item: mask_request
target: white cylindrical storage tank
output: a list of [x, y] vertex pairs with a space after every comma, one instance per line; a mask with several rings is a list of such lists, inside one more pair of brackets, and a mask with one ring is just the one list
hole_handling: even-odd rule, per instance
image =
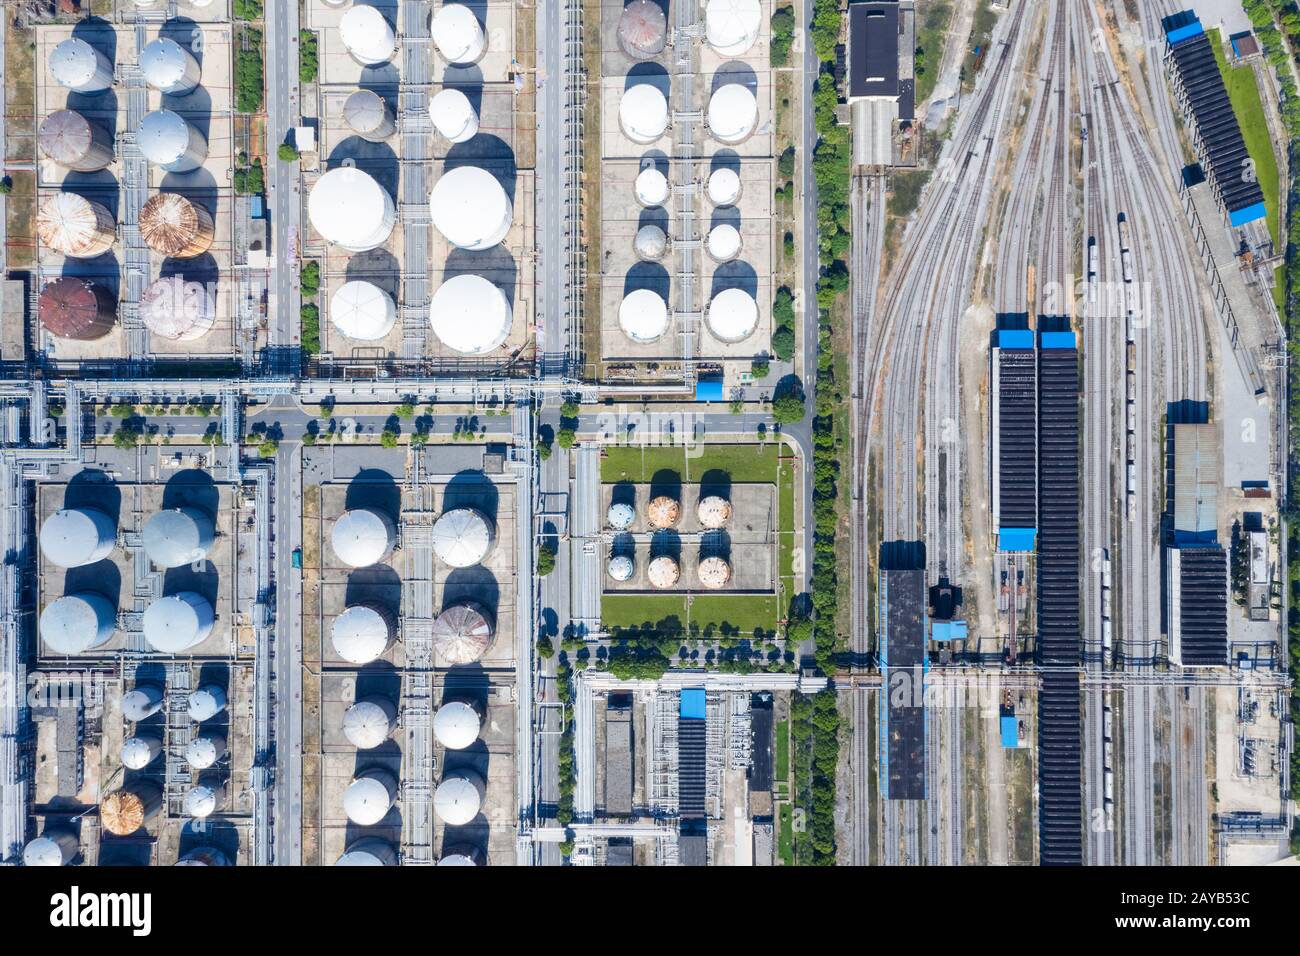
[[334, 553], [344, 564], [353, 567], [368, 567], [384, 561], [392, 552], [396, 539], [396, 528], [394, 522], [387, 514], [372, 508], [358, 508], [346, 511], [335, 521], [331, 534], [331, 542]]
[[626, 582], [632, 577], [635, 570], [634, 560], [628, 555], [619, 555], [611, 558], [608, 565], [608, 574], [614, 581]]
[[208, 144], [198, 129], [178, 114], [169, 110], [161, 109], [150, 113], [141, 121], [137, 134], [137, 141], [146, 160], [168, 172], [177, 173], [191, 172], [201, 167], [208, 155]]
[[478, 132], [478, 118], [469, 99], [461, 90], [451, 87], [445, 87], [431, 97], [429, 108], [431, 120], [439, 133], [453, 144], [466, 142]]
[[492, 548], [495, 538], [495, 530], [492, 523], [485, 514], [474, 508], [464, 507], [444, 511], [434, 524], [432, 532], [434, 550], [441, 561], [453, 568], [465, 568], [481, 563]]
[[640, 171], [634, 182], [634, 194], [637, 202], [646, 207], [654, 207], [663, 205], [667, 202], [670, 192], [670, 187], [666, 176], [656, 168], [650, 166]]
[[373, 283], [354, 279], [346, 283], [334, 292], [330, 299], [330, 319], [336, 330], [346, 337], [363, 341], [375, 341], [385, 338], [396, 324], [398, 314], [395, 302], [386, 292]]
[[483, 854], [479, 848], [463, 844], [444, 848], [443, 854], [438, 861], [437, 866], [477, 866], [482, 865]]
[[162, 741], [157, 736], [145, 734], [129, 737], [123, 741], [120, 754], [122, 766], [130, 770], [142, 770], [155, 760], [162, 751]]
[[200, 509], [189, 506], [164, 510], [154, 515], [146, 522], [142, 536], [143, 546], [152, 563], [164, 569], [181, 567], [205, 559], [213, 544], [215, 531], [212, 517]]
[[39, 635], [49, 651], [56, 654], [75, 655], [99, 648], [110, 641], [116, 629], [116, 615], [112, 603], [98, 593], [81, 592], [60, 597], [46, 607], [39, 619]]
[[198, 724], [211, 719], [221, 713], [226, 707], [228, 703], [228, 698], [224, 688], [216, 684], [204, 684], [189, 695], [187, 701], [187, 712], [190, 719]]
[[123, 837], [133, 835], [158, 813], [162, 805], [162, 794], [159, 786], [141, 781], [110, 793], [100, 803], [100, 821], [104, 829], [115, 836]]
[[665, 530], [675, 527], [681, 518], [681, 506], [678, 500], [668, 495], [658, 495], [647, 504], [647, 520], [651, 527], [657, 530]]
[[662, 336], [668, 328], [669, 318], [666, 304], [662, 296], [652, 290], [646, 289], [639, 289], [631, 292], [622, 300], [619, 310], [619, 323], [624, 333], [635, 342], [648, 343], [653, 342]]
[[140, 54], [139, 63], [146, 85], [167, 95], [182, 96], [192, 91], [199, 85], [201, 74], [199, 63], [190, 52], [170, 38], [161, 37], [146, 45]]
[[199, 847], [191, 850], [176, 862], [175, 866], [194, 866], [223, 867], [231, 865], [227, 856], [220, 850], [214, 847]]
[[480, 774], [470, 769], [463, 769], [448, 773], [438, 787], [434, 798], [435, 812], [444, 823], [451, 826], [463, 826], [472, 822], [479, 813], [485, 793], [485, 784]]
[[349, 845], [344, 853], [336, 862], [335, 866], [398, 866], [397, 852], [391, 844], [379, 838], [364, 838]]
[[643, 145], [649, 145], [660, 139], [667, 131], [669, 119], [668, 103], [664, 93], [657, 87], [648, 83], [639, 83], [628, 88], [622, 95], [619, 106], [619, 119], [621, 131], [633, 142]]
[[387, 651], [393, 640], [395, 622], [387, 609], [371, 604], [358, 604], [347, 608], [334, 620], [331, 631], [331, 641], [336, 652], [344, 660], [357, 665], [368, 664], [378, 659]]
[[742, 245], [741, 235], [734, 225], [723, 223], [711, 228], [706, 241], [706, 248], [710, 256], [715, 260], [721, 262], [729, 261], [737, 257], [740, 253]]
[[477, 18], [467, 6], [461, 4], [447, 3], [438, 8], [432, 17], [430, 29], [433, 40], [439, 52], [451, 65], [469, 65], [481, 58], [486, 49], [485, 35]]
[[381, 696], [371, 696], [356, 701], [345, 713], [342, 724], [344, 734], [355, 747], [362, 750], [372, 749], [381, 745], [388, 739], [397, 718], [397, 707], [388, 699]]
[[507, 235], [513, 219], [513, 208], [508, 195], [496, 176], [484, 169], [473, 166], [462, 166], [444, 172], [433, 186], [430, 196], [430, 212], [434, 224], [446, 239], [459, 248], [470, 250], [484, 250], [499, 244]]
[[711, 135], [721, 142], [729, 144], [740, 143], [753, 133], [758, 121], [758, 104], [754, 93], [746, 86], [739, 83], [728, 83], [718, 88], [710, 98], [707, 115], [707, 122]]
[[728, 343], [737, 343], [749, 337], [758, 325], [758, 308], [754, 298], [742, 289], [734, 288], [724, 290], [712, 298], [705, 317], [709, 331], [719, 340]]
[[184, 798], [184, 811], [186, 815], [196, 819], [204, 819], [224, 806], [227, 794], [227, 789], [224, 783], [197, 784], [188, 790]]
[[733, 509], [731, 503], [726, 499], [717, 495], [709, 495], [700, 499], [697, 506], [697, 516], [700, 524], [704, 529], [714, 530], [723, 528], [731, 518]]
[[113, 520], [103, 511], [89, 506], [57, 511], [43, 522], [39, 538], [41, 550], [46, 559], [57, 566], [70, 568], [88, 565], [102, 560], [113, 552], [116, 542], [116, 529]]
[[667, 236], [662, 228], [654, 224], [648, 224], [639, 228], [634, 239], [634, 252], [641, 261], [657, 261], [663, 258], [667, 250]]
[[697, 576], [702, 587], [712, 590], [722, 589], [730, 582], [732, 575], [731, 565], [723, 558], [718, 556], [710, 556], [701, 560], [697, 568]]
[[143, 629], [146, 640], [155, 651], [167, 654], [181, 654], [206, 640], [212, 630], [215, 617], [212, 604], [198, 592], [183, 591], [154, 601], [143, 614]]
[[195, 770], [205, 770], [211, 768], [226, 754], [227, 744], [225, 736], [220, 734], [206, 734], [192, 739], [185, 749], [185, 758], [188, 765]]
[[113, 137], [104, 127], [74, 110], [66, 109], [51, 113], [41, 123], [37, 133], [37, 144], [41, 154], [47, 159], [65, 168], [79, 172], [92, 172], [104, 169], [113, 162], [114, 154]]
[[432, 630], [435, 650], [448, 664], [457, 665], [474, 663], [483, 657], [494, 641], [494, 626], [489, 612], [478, 603], [466, 601], [448, 607], [435, 619]]
[[680, 579], [680, 566], [676, 559], [669, 556], [661, 556], [653, 559], [650, 563], [647, 570], [647, 577], [652, 587], [659, 589], [666, 589], [675, 586]]
[[395, 803], [399, 783], [393, 773], [381, 768], [370, 768], [358, 774], [346, 790], [343, 799], [345, 812], [349, 820], [358, 825], [371, 826], [380, 823]]
[[29, 867], [46, 866], [53, 867], [69, 865], [79, 852], [79, 843], [76, 835], [72, 830], [61, 827], [51, 827], [46, 830], [43, 835], [32, 840], [25, 847], [23, 853], [23, 865]]
[[759, 37], [762, 20], [762, 10], [759, 0], [709, 0], [706, 8], [705, 23], [707, 41], [721, 56], [732, 57], [741, 56], [750, 50]]
[[50, 196], [41, 206], [36, 223], [37, 232], [42, 244], [56, 253], [72, 258], [90, 259], [110, 250], [115, 240], [115, 222], [109, 210], [101, 204], [70, 192], [59, 192]]
[[740, 198], [742, 187], [740, 176], [734, 169], [724, 167], [715, 170], [711, 173], [707, 182], [707, 194], [710, 201], [716, 206], [734, 206]]
[[343, 109], [343, 115], [346, 125], [357, 135], [370, 142], [381, 142], [392, 136], [396, 131], [396, 121], [394, 111], [385, 99], [371, 90], [361, 89], [351, 94], [345, 102]]
[[478, 739], [481, 728], [481, 718], [473, 706], [463, 701], [448, 701], [435, 713], [433, 726], [435, 738], [442, 746], [451, 750], [462, 750], [470, 746]]
[[616, 530], [625, 530], [630, 527], [635, 519], [635, 510], [631, 504], [624, 502], [613, 502], [607, 512], [607, 522], [610, 527]]
[[649, 60], [663, 51], [666, 44], [666, 19], [664, 8], [652, 0], [632, 0], [623, 9], [617, 28], [617, 37], [621, 48], [628, 56], [638, 60]]
[[486, 354], [500, 348], [509, 337], [513, 323], [513, 310], [506, 292], [482, 276], [466, 273], [452, 277], [442, 284], [434, 294], [430, 307], [431, 326], [438, 339], [449, 348], [466, 355]]
[[187, 281], [180, 275], [158, 279], [149, 285], [142, 295], [139, 308], [142, 321], [151, 334], [170, 341], [190, 341], [197, 340], [211, 331], [215, 324], [216, 312], [215, 298], [202, 282]]
[[323, 174], [312, 188], [308, 205], [309, 217], [314, 228], [327, 241], [353, 252], [363, 252], [382, 246], [391, 235], [396, 219], [396, 209], [392, 197], [372, 176], [355, 167], [341, 167]]
[[150, 684], [140, 685], [123, 695], [121, 702], [122, 715], [125, 720], [133, 722], [139, 722], [147, 719], [162, 709], [163, 691], [160, 687]]
[[50, 56], [49, 65], [51, 74], [59, 85], [78, 93], [87, 94], [96, 93], [109, 89], [113, 82], [113, 67], [109, 59], [81, 38], [70, 37], [56, 44]]
[[339, 25], [340, 38], [350, 55], [363, 66], [379, 65], [390, 60], [396, 49], [396, 36], [392, 26], [378, 9], [370, 6], [354, 6], [343, 15]]

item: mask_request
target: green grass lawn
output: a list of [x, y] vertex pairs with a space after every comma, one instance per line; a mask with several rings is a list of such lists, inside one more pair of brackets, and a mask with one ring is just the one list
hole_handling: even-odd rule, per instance
[[930, 95], [937, 81], [943, 53], [944, 40], [952, 15], [952, 4], [944, 0], [927, 0], [917, 13], [915, 65], [917, 69], [915, 89], [915, 102], [919, 105]]
[[726, 471], [733, 482], [776, 483], [780, 444], [775, 441], [761, 444], [714, 444], [696, 447], [695, 451], [703, 453], [691, 458], [686, 447], [606, 446], [601, 464], [601, 480], [605, 483], [622, 481], [649, 482], [657, 471], [670, 470], [678, 472], [686, 483], [697, 482], [710, 470]]
[[793, 566], [796, 524], [795, 517], [795, 465], [793, 459], [784, 459], [778, 468], [778, 574], [782, 598], [788, 601], [796, 593]]
[[739, 630], [741, 637], [751, 636], [756, 629], [775, 631], [778, 617], [778, 600], [775, 595], [751, 594], [713, 595], [682, 595], [605, 594], [602, 598], [602, 621], [605, 628], [636, 628], [647, 622], [657, 622], [668, 617], [677, 616], [687, 628], [697, 625], [702, 633], [711, 627], [715, 632], [724, 624]]
[[779, 808], [778, 849], [778, 855], [782, 864], [786, 866], [794, 866], [793, 833], [793, 809], [790, 803], [782, 803]]
[[1230, 67], [1226, 61], [1219, 30], [1207, 30], [1231, 102], [1264, 195], [1267, 212], [1267, 228], [1280, 249], [1282, 240], [1279, 231], [1279, 174], [1275, 156], [1254, 71], [1250, 66]]

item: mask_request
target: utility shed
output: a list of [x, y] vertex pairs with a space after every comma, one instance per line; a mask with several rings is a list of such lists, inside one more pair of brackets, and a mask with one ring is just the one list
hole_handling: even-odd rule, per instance
[[57, 778], [58, 794], [64, 797], [73, 797], [81, 791], [84, 781], [84, 755], [82, 745], [84, 737], [84, 710], [79, 700], [71, 706], [63, 706], [56, 709]]
[[1169, 657], [1171, 662], [1185, 666], [1225, 666], [1228, 662], [1227, 611], [1228, 599], [1227, 554], [1221, 546], [1210, 546], [1169, 549], [1167, 591], [1169, 596], [1168, 619]]
[[608, 843], [606, 854], [606, 866], [634, 866], [633, 851], [633, 843], [631, 838], [611, 838]]
[[848, 5], [849, 37], [845, 65], [845, 88], [853, 130], [853, 161], [857, 166], [885, 166], [893, 164], [893, 130], [896, 121], [911, 121], [914, 111], [915, 87], [913, 55], [914, 41], [914, 11], [912, 2], [885, 2], [881, 0], [861, 0]]
[[605, 728], [605, 795], [604, 802], [606, 814], [625, 816], [632, 814], [633, 794], [633, 735], [631, 694], [626, 693], [610, 694], [606, 711]]
[[883, 570], [881, 574], [880, 588], [881, 614], [880, 655], [887, 693], [881, 695], [884, 727], [882, 757], [887, 784], [886, 797], [892, 800], [920, 800], [926, 798], [925, 762], [926, 726], [922, 683], [925, 665], [926, 628], [924, 619], [925, 572], [921, 570]]
[[1182, 545], [1193, 543], [1213, 543], [1217, 538], [1217, 493], [1221, 481], [1222, 447], [1221, 433], [1217, 424], [1175, 424], [1174, 429], [1174, 522], [1175, 543]]

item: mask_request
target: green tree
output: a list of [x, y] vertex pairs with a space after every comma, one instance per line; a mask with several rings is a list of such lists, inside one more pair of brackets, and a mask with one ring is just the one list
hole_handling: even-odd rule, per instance
[[572, 447], [576, 440], [576, 434], [574, 430], [566, 427], [560, 429], [556, 436], [556, 442], [561, 448], [568, 449]]
[[803, 420], [806, 412], [804, 399], [801, 395], [787, 394], [775, 398], [772, 404], [772, 415], [775, 422], [782, 425], [787, 425]]
[[398, 441], [398, 431], [390, 426], [385, 428], [380, 435], [380, 443], [383, 448], [396, 448]]
[[300, 153], [294, 145], [287, 143], [281, 143], [277, 150], [278, 159], [284, 162], [292, 162], [297, 161], [300, 157]]
[[546, 576], [553, 572], [556, 566], [557, 550], [554, 544], [547, 543], [539, 546], [537, 557], [537, 574], [542, 577]]

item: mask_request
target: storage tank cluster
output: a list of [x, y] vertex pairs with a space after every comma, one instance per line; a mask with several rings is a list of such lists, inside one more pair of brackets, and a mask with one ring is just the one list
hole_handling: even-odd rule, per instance
[[[396, 524], [389, 515], [375, 508], [359, 507], [344, 511], [335, 521], [331, 533], [331, 546], [337, 558], [348, 568], [365, 568], [380, 564], [392, 554], [396, 544]], [[396, 636], [396, 619], [388, 608], [374, 602], [359, 602], [348, 606], [334, 620], [331, 627], [331, 643], [339, 657], [351, 664], [361, 666], [379, 659], [391, 646]]]
[[[432, 527], [433, 550], [442, 563], [454, 569], [463, 569], [482, 564], [495, 545], [496, 528], [491, 518], [477, 508], [462, 506], [445, 509]], [[436, 652], [451, 665], [464, 665], [480, 660], [493, 643], [495, 626], [491, 612], [471, 599], [449, 604], [433, 622], [433, 639]]]
[[[97, 649], [110, 641], [116, 629], [116, 611], [113, 603], [97, 592], [83, 590], [66, 594], [47, 605], [40, 615], [38, 629], [45, 646], [54, 654], [73, 655]], [[116, 527], [112, 518], [100, 509], [90, 507], [62, 508], [44, 521], [39, 534], [39, 545], [44, 558], [55, 566], [69, 569], [88, 566], [108, 558], [116, 546]]]
[[[145, 554], [153, 565], [164, 570], [187, 566], [206, 559], [215, 539], [215, 521], [212, 515], [199, 507], [185, 506], [163, 510], [150, 517], [143, 528], [142, 541]], [[196, 647], [209, 637], [215, 624], [215, 612], [211, 602], [203, 595], [193, 590], [182, 590], [153, 601], [143, 615], [144, 638], [155, 651], [167, 654], [182, 654]]]

